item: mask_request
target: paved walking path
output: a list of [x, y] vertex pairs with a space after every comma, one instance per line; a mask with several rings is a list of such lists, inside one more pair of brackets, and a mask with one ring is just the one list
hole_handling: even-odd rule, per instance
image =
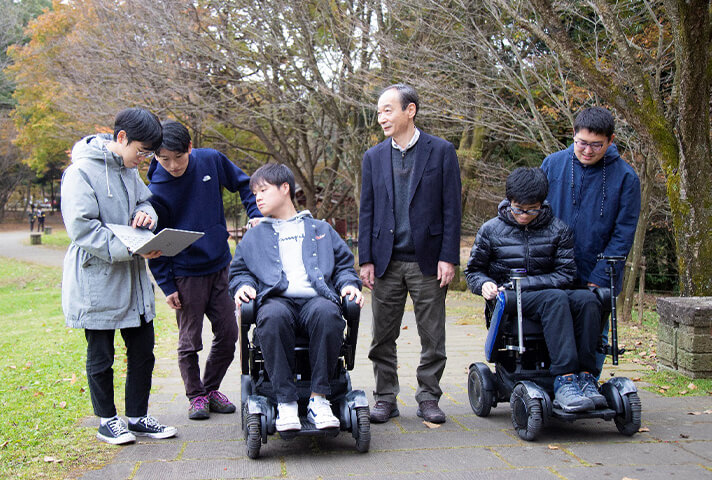
[[[428, 429], [415, 414], [417, 406], [413, 397], [416, 385], [415, 372], [419, 354], [419, 344], [412, 312], [407, 312], [399, 343], [401, 416], [384, 425], [372, 425], [371, 451], [362, 455], [355, 451], [353, 438], [347, 431], [332, 439], [298, 439], [286, 442], [273, 435], [262, 448], [260, 460], [251, 460], [246, 457], [239, 415], [214, 415], [207, 421], [188, 421], [187, 404], [174, 353], [157, 361], [157, 369], [164, 373], [153, 378], [157, 390], [151, 397], [150, 411], [163, 422], [179, 427], [177, 438], [160, 441], [140, 441], [133, 445], [120, 447], [113, 461], [101, 469], [84, 473], [82, 480], [147, 479], [225, 479], [248, 478], [320, 479], [389, 479], [430, 478], [447, 480], [466, 479], [635, 479], [682, 478], [691, 479], [712, 478], [712, 414], [701, 413], [712, 408], [712, 397], [666, 398], [641, 390], [644, 431], [629, 438], [619, 434], [613, 422], [590, 420], [570, 424], [555, 422], [544, 430], [536, 442], [524, 442], [513, 432], [508, 404], [501, 404], [485, 419], [472, 414], [467, 397], [466, 371], [470, 363], [483, 358], [484, 326], [458, 325], [457, 318], [447, 318], [448, 363], [443, 380], [444, 395], [440, 404], [448, 415], [448, 421], [437, 429]], [[371, 318], [368, 304], [362, 314], [356, 367], [352, 374], [353, 387], [364, 389], [370, 397], [374, 385], [371, 366], [367, 358]], [[231, 399], [239, 401], [239, 366], [236, 361], [224, 381], [223, 390]], [[604, 379], [613, 374], [637, 377], [633, 364], [604, 370]], [[16, 251], [9, 244], [14, 236], [0, 232], [3, 255]], [[210, 331], [204, 330], [204, 345], [210, 345]], [[97, 420], [88, 417], [84, 424], [94, 426]], [[39, 247], [30, 247], [36, 250], [35, 260], [40, 263]]]

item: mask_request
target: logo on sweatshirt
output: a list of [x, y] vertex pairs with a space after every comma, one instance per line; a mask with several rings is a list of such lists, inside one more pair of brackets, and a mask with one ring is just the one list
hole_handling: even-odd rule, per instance
[[315, 237], [317, 241], [318, 240], [319, 240], [325, 237], [327, 235], [325, 234], [321, 234], [323, 235], [318, 235]]
[[211, 180], [211, 177], [209, 175], [205, 175], [202, 179], [203, 182], [207, 182]]

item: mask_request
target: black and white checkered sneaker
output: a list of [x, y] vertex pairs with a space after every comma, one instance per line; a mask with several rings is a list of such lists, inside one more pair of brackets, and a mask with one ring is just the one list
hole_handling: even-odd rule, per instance
[[127, 428], [127, 426], [122, 419], [118, 417], [114, 417], [104, 424], [99, 427], [97, 437], [100, 440], [115, 445], [130, 443], [136, 441], [136, 437]]
[[176, 427], [161, 425], [153, 416], [147, 415], [142, 417], [135, 423], [129, 422], [128, 429], [130, 432], [137, 436], [144, 436], [156, 439], [163, 439], [175, 436], [177, 432]]

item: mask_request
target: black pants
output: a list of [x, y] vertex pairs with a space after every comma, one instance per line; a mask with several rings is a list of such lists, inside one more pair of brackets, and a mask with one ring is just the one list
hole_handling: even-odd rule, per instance
[[[175, 280], [182, 306], [181, 310], [175, 310], [179, 330], [178, 349], [178, 364], [185, 387], [187, 398], [192, 399], [198, 396], [204, 396], [213, 390], [218, 390], [229, 367], [234, 358], [235, 346], [238, 334], [238, 329], [235, 313], [235, 303], [228, 290], [228, 268], [208, 275], [192, 277], [177, 277]], [[198, 358], [198, 353], [203, 349], [202, 338], [204, 316], [208, 317], [214, 337], [206, 362], [202, 380]]]
[[[127, 349], [127, 368], [125, 388], [125, 415], [129, 417], [141, 417], [147, 414], [148, 403], [151, 386], [151, 382], [155, 359], [153, 352], [154, 344], [154, 328], [152, 322], [146, 322], [142, 319], [140, 327], [120, 329], [121, 334]], [[115, 330], [97, 330], [85, 329], [85, 336], [87, 340], [87, 357], [86, 368], [91, 398], [95, 415], [106, 418], [117, 415], [114, 399], [113, 372], [112, 366], [114, 361], [114, 340]]]
[[595, 350], [600, 330], [600, 305], [594, 295], [586, 290], [577, 290], [567, 291], [555, 289], [522, 292], [522, 302], [523, 316], [541, 323], [545, 340], [551, 361], [550, 368], [551, 375], [557, 375], [587, 371], [597, 376]]
[[345, 323], [341, 316], [340, 306], [321, 296], [309, 298], [270, 297], [264, 300], [257, 313], [256, 327], [256, 335], [262, 351], [266, 369], [279, 402], [290, 402], [299, 400], [294, 378], [295, 355], [294, 351], [296, 334], [300, 332], [309, 338], [309, 354], [311, 370], [311, 392], [330, 395], [329, 379], [333, 376], [343, 339]]

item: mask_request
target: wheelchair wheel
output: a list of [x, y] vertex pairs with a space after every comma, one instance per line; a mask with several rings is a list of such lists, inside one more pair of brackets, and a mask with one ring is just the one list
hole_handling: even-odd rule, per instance
[[623, 404], [623, 414], [614, 417], [615, 424], [620, 433], [627, 436], [631, 436], [640, 430], [641, 422], [641, 412], [642, 408], [640, 398], [636, 392], [631, 392], [621, 396]]
[[477, 363], [470, 366], [468, 377], [468, 396], [471, 408], [476, 415], [480, 417], [484, 417], [488, 416], [494, 403], [494, 393], [490, 390], [484, 389], [485, 382], [483, 377], [485, 374], [482, 369], [483, 367], [489, 371], [489, 367], [483, 364]]
[[535, 439], [541, 429], [543, 422], [542, 405], [540, 399], [530, 397], [526, 387], [521, 384], [517, 384], [513, 390], [510, 399], [510, 404], [512, 412], [512, 422], [515, 430], [519, 436], [524, 440], [531, 441]]
[[361, 453], [369, 452], [371, 436], [370, 427], [369, 407], [356, 407], [356, 414], [357, 424], [353, 428], [357, 428], [356, 447], [357, 451]]
[[261, 445], [261, 420], [259, 414], [252, 414], [246, 413], [246, 430], [245, 435], [247, 456], [252, 459], [258, 458], [259, 456]]

